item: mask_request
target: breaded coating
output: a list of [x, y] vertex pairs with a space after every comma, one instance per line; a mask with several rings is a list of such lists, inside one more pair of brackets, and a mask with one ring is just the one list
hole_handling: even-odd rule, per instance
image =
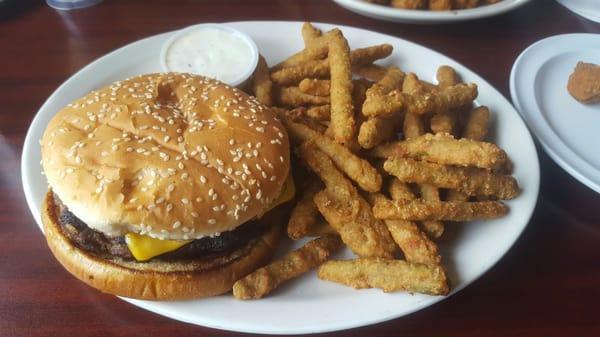
[[438, 86], [443, 89], [453, 86], [461, 82], [459, 77], [454, 68], [446, 65], [443, 65], [437, 68], [436, 78], [438, 82]]
[[[445, 231], [444, 224], [440, 221], [431, 221], [427, 220], [422, 222], [422, 226], [429, 236], [435, 239], [440, 238]], [[435, 186], [424, 184], [419, 186], [420, 193], [422, 199], [432, 201], [440, 201], [439, 189]]]
[[353, 89], [350, 56], [350, 50], [347, 41], [342, 35], [331, 40], [329, 46], [329, 59], [331, 80], [330, 85], [330, 94], [331, 106], [330, 123], [329, 128], [331, 129], [334, 139], [340, 143], [346, 144], [351, 142], [355, 135], [356, 123], [354, 117], [354, 108], [352, 98], [352, 91]]
[[446, 134], [427, 134], [402, 141], [384, 144], [378, 147], [371, 152], [373, 156], [381, 158], [397, 157], [410, 158], [440, 164], [462, 166], [472, 166], [482, 168], [495, 168], [503, 166], [507, 160], [507, 154], [495, 144], [467, 139], [456, 139], [450, 135]]
[[302, 195], [294, 207], [287, 224], [287, 231], [288, 237], [294, 240], [297, 240], [307, 235], [313, 226], [319, 221], [319, 212], [313, 200], [315, 194], [323, 188], [321, 182], [316, 179], [310, 179], [305, 187], [302, 191]]
[[348, 175], [348, 177], [357, 183], [361, 189], [370, 192], [376, 192], [380, 190], [382, 183], [382, 178], [378, 171], [366, 160], [359, 157], [353, 153], [347, 148], [328, 137], [317, 132], [302, 124], [294, 122], [285, 116], [281, 119], [293, 138], [300, 140], [300, 142], [313, 142], [318, 148], [329, 156], [335, 163], [338, 168]]
[[319, 29], [315, 27], [309, 22], [305, 22], [301, 29], [301, 33], [306, 47], [310, 44], [316, 39], [321, 36], [322, 36], [322, 31]]
[[426, 0], [391, 0], [390, 5], [395, 8], [406, 9], [426, 9], [427, 7], [428, 1]]
[[397, 177], [392, 177], [389, 184], [388, 188], [390, 196], [395, 200], [411, 200], [415, 199], [415, 196], [410, 188], [407, 183], [400, 181]]
[[301, 156], [325, 184], [327, 188], [315, 195], [314, 201], [321, 213], [327, 221], [341, 236], [343, 241], [359, 256], [366, 256], [393, 257], [396, 247], [387, 229], [383, 223], [375, 219], [371, 211], [371, 206], [359, 195], [357, 190], [352, 184], [335, 166], [328, 156], [313, 145], [306, 144], [301, 147]]
[[365, 149], [370, 149], [385, 141], [395, 137], [398, 125], [402, 122], [402, 118], [395, 116], [390, 118], [378, 117], [373, 117], [362, 123], [359, 129], [358, 142], [361, 147]]
[[329, 97], [319, 96], [304, 93], [297, 87], [284, 87], [279, 89], [279, 94], [278, 101], [281, 105], [285, 106], [294, 107], [305, 105], [318, 105], [329, 104], [330, 100]]
[[471, 110], [464, 129], [462, 137], [476, 141], [483, 141], [487, 135], [490, 119], [490, 113], [488, 108], [484, 106], [480, 106]]
[[[393, 138], [397, 128], [401, 123], [403, 119], [397, 116], [393, 116], [388, 118], [380, 117], [370, 117], [367, 121], [362, 123], [359, 130], [358, 138], [358, 142], [362, 148], [369, 149], [377, 145], [386, 140]], [[384, 77], [367, 90], [366, 96], [369, 97], [381, 96], [391, 91], [397, 89], [402, 83], [404, 78], [404, 74], [398, 67], [389, 67]]]
[[[271, 77], [273, 81], [279, 85], [295, 85], [305, 78], [321, 78], [328, 77], [330, 73], [330, 61], [327, 59], [316, 59], [309, 61], [300, 63], [293, 66], [285, 67], [271, 72]], [[352, 66], [357, 67], [364, 64], [369, 64], [376, 60], [389, 56], [393, 48], [388, 44], [384, 44], [353, 50], [350, 54], [350, 62]], [[340, 34], [334, 34], [335, 38], [330, 38], [330, 40], [338, 40], [344, 37]]]
[[519, 195], [519, 188], [517, 182], [512, 176], [493, 173], [488, 170], [470, 167], [457, 167], [425, 162], [402, 158], [388, 159], [384, 164], [384, 170], [395, 176], [402, 181], [420, 184], [430, 184], [440, 188], [457, 189], [470, 195], [475, 195], [494, 196], [500, 199], [512, 199]]
[[583, 103], [596, 103], [600, 102], [600, 65], [590, 63], [578, 62], [573, 73], [570, 75], [567, 86], [569, 93], [577, 100]]
[[315, 39], [302, 50], [298, 52], [276, 65], [271, 69], [271, 73], [289, 67], [293, 67], [311, 61], [317, 60], [323, 58], [327, 55], [329, 39], [333, 36], [337, 35], [341, 35], [341, 30], [334, 28]]
[[316, 120], [323, 121], [328, 121], [330, 118], [330, 113], [331, 113], [329, 104], [324, 104], [326, 105], [321, 105], [309, 107], [306, 111], [307, 116]]
[[325, 263], [318, 268], [318, 278], [346, 285], [357, 289], [370, 288], [379, 288], [385, 292], [404, 291], [436, 295], [448, 295], [449, 289], [445, 273], [442, 267], [408, 262], [401, 260], [390, 260], [375, 258], [362, 258], [355, 260], [332, 260]]
[[268, 66], [263, 56], [260, 54], [259, 59], [254, 75], [252, 85], [253, 92], [256, 98], [262, 103], [267, 106], [273, 106], [273, 84], [270, 78], [268, 70]]
[[432, 201], [420, 199], [410, 200], [391, 200], [383, 198], [376, 201], [373, 207], [373, 213], [377, 219], [389, 219], [418, 221], [429, 220], [452, 221], [467, 221], [483, 219], [491, 219], [504, 216], [508, 212], [508, 208], [502, 203], [497, 201], [482, 201], [474, 202], [452, 201]]
[[435, 92], [415, 95], [407, 95], [396, 90], [383, 97], [371, 99], [367, 98], [363, 106], [363, 114], [366, 116], [389, 116], [404, 111], [410, 113], [420, 114], [435, 113], [442, 113], [454, 108], [462, 107], [471, 104], [477, 96], [477, 86], [474, 84], [462, 84], [462, 83], [447, 88], [439, 92]]
[[387, 70], [385, 67], [375, 64], [368, 64], [364, 65], [353, 65], [352, 69], [354, 74], [372, 81], [378, 81], [385, 76]]
[[429, 9], [432, 10], [438, 10], [442, 11], [447, 10], [451, 10], [452, 8], [452, 1], [450, 0], [429, 0]]
[[277, 84], [283, 86], [297, 84], [305, 78], [324, 78], [329, 76], [329, 65], [327, 60], [319, 60], [315, 61], [310, 61], [291, 67], [286, 67], [271, 73], [271, 79]]
[[[406, 261], [431, 265], [440, 264], [441, 258], [439, 254], [437, 245], [430, 240], [424, 233], [420, 231], [416, 223], [404, 220], [383, 220], [394, 240], [398, 245], [404, 254]], [[371, 194], [369, 200], [373, 205], [377, 200], [385, 197], [380, 194]]]
[[301, 91], [307, 94], [319, 96], [329, 96], [330, 92], [330, 80], [325, 80], [309, 78], [305, 78], [300, 82], [298, 86]]
[[357, 194], [353, 194], [352, 198], [344, 198], [337, 195], [328, 188], [320, 192], [315, 195], [314, 201], [321, 213], [327, 221], [340, 235], [344, 243], [357, 255], [363, 257], [376, 257], [393, 258], [394, 254], [396, 250], [396, 246], [387, 228], [384, 223], [373, 216], [370, 204]]
[[288, 254], [282, 259], [274, 262], [253, 272], [245, 277], [237, 281], [233, 286], [233, 294], [236, 299], [255, 299], [262, 298], [284, 282], [299, 276], [308, 271], [316, 267], [328, 259], [331, 254], [342, 247], [342, 242], [336, 235], [326, 235], [311, 241], [299, 249], [295, 250]]

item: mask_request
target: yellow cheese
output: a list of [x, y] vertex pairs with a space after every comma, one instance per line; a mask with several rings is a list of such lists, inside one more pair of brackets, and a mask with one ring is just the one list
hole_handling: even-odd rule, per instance
[[160, 240], [148, 236], [135, 233], [129, 233], [125, 235], [125, 240], [131, 253], [137, 261], [145, 261], [150, 259], [153, 257], [178, 249], [191, 241], [192, 240]]
[[[126, 243], [131, 253], [137, 261], [145, 261], [157, 256], [177, 249], [192, 241], [193, 240], [160, 240], [148, 236], [135, 233], [129, 233], [125, 235]], [[292, 199], [295, 194], [295, 186], [292, 178], [290, 174], [284, 185], [282, 192], [278, 198], [272, 201], [268, 208], [266, 208], [263, 214], [279, 205]]]

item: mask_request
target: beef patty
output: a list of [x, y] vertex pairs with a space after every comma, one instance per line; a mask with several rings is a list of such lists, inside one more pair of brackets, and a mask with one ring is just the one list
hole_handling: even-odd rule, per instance
[[[125, 260], [135, 260], [126, 243], [124, 236], [110, 237], [102, 233], [91, 228], [67, 209], [57, 196], [54, 195], [55, 202], [59, 207], [59, 223], [66, 236], [78, 247], [99, 256], [106, 255], [119, 257]], [[155, 257], [152, 259], [169, 260], [182, 260], [199, 258], [206, 255], [224, 253], [234, 250], [244, 245], [252, 239], [261, 235], [265, 229], [265, 225], [258, 221], [250, 221], [231, 231], [223, 232], [218, 236], [196, 239], [176, 250]]]

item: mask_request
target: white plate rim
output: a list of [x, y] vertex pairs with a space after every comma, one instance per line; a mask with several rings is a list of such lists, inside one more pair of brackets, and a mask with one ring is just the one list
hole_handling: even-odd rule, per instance
[[[452, 291], [451, 296], [477, 280], [498, 263], [519, 238], [532, 216], [539, 192], [539, 163], [537, 153], [530, 134], [521, 118], [511, 105], [506, 98], [481, 77], [464, 66], [450, 58], [428, 48], [400, 38], [355, 27], [329, 24], [325, 23], [314, 23], [319, 26], [338, 27], [343, 30], [349, 29], [359, 31], [364, 34], [378, 34], [424, 51], [442, 59], [449, 64], [465, 71], [482, 87], [490, 88], [490, 93], [503, 105], [507, 106], [515, 114], [517, 123], [524, 129], [524, 144], [531, 149], [528, 154], [533, 156], [529, 163], [533, 165], [532, 171], [533, 175], [528, 177], [528, 199], [523, 200], [525, 211], [520, 217], [522, 223], [519, 227], [512, 231], [512, 235], [508, 243], [498, 254], [494, 261], [481, 269], [475, 277], [455, 287]], [[253, 328], [218, 324], [204, 322], [200, 325], [219, 329], [254, 333], [289, 334], [326, 332], [347, 329], [374, 324], [404, 316], [445, 299], [448, 297], [436, 297], [430, 301], [424, 301], [408, 310], [398, 314], [394, 314], [363, 320], [359, 322], [346, 322], [317, 328], [313, 327], [309, 328], [304, 327], [293, 330], [273, 329], [269, 327]], [[39, 112], [34, 119], [28, 131], [23, 148], [23, 154], [21, 163], [23, 184], [28, 205], [39, 225], [39, 213], [38, 208], [34, 203], [29, 180], [26, 174], [27, 163], [27, 156], [32, 150], [38, 140], [33, 138], [33, 128], [40, 116]], [[137, 43], [141, 43], [153, 38], [164, 37], [172, 32], [157, 35], [136, 41], [113, 51], [95, 60], [70, 77], [52, 94], [40, 109], [40, 111], [56, 97], [59, 93], [74, 77], [99, 63], [106, 57], [117, 54]], [[175, 319], [194, 324], [201, 324], [196, 321], [190, 320], [186, 317], [159, 309], [151, 302], [122, 298], [127, 301], [145, 309]], [[233, 25], [274, 24], [296, 25], [299, 29], [302, 22], [292, 21], [243, 21], [239, 22], [226, 22]]]
[[[573, 34], [562, 34], [549, 37], [538, 41], [527, 48], [518, 56], [511, 70], [509, 87], [512, 99], [517, 109], [548, 155], [563, 169], [579, 181], [596, 192], [600, 194], [600, 170], [594, 168], [566, 144], [544, 117], [535, 98], [528, 100], [521, 97], [527, 93], [533, 94], [535, 79], [543, 65], [549, 60], [561, 53], [569, 51], [563, 48], [555, 49], [546, 47], [565, 40], [596, 39], [600, 47], [600, 35], [587, 33], [575, 33]], [[528, 66], [536, 70], [532, 77], [523, 77]], [[546, 52], [540, 56], [543, 47]], [[540, 57], [531, 57], [535, 55]]]
[[569, 0], [556, 0], [558, 3], [579, 16], [594, 22], [600, 23], [600, 9], [596, 12], [582, 8], [577, 7], [577, 5], [569, 2]]
[[520, 7], [531, 0], [505, 0], [496, 4], [469, 9], [462, 10], [440, 11], [416, 10], [411, 10], [395, 8], [374, 4], [361, 0], [332, 0], [339, 5], [358, 14], [388, 21], [411, 23], [439, 23], [472, 20], [501, 14]]

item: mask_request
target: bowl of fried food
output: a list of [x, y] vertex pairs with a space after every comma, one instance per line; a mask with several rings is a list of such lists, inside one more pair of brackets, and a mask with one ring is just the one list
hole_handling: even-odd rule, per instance
[[[259, 100], [276, 111], [289, 133], [293, 146], [297, 199], [287, 223], [287, 236], [293, 240], [316, 237], [305, 245], [238, 281], [233, 288], [233, 295], [239, 299], [256, 299], [267, 295], [280, 284], [316, 267], [320, 279], [356, 288], [379, 288], [385, 292], [404, 291], [434, 295], [447, 295], [451, 288], [437, 243], [444, 234], [446, 223], [500, 218], [507, 214], [508, 208], [503, 201], [517, 198], [520, 193], [519, 183], [511, 174], [512, 164], [506, 152], [488, 139], [491, 112], [487, 107], [474, 105], [479, 90], [475, 83], [463, 83], [455, 70], [449, 66], [439, 66], [436, 85], [422, 80], [413, 73], [406, 73], [395, 66], [382, 66], [372, 63], [391, 54], [393, 46], [385, 44], [351, 50], [341, 31], [334, 29], [324, 33], [309, 23], [305, 23], [302, 30], [306, 48], [269, 69], [262, 57], [254, 77], [252, 91]], [[345, 246], [356, 256], [352, 259], [331, 260], [330, 256]]]
[[519, 7], [530, 0], [333, 0], [338, 4], [343, 7], [358, 14], [382, 20], [388, 21], [410, 23], [440, 23], [462, 21], [482, 18], [500, 14]]

